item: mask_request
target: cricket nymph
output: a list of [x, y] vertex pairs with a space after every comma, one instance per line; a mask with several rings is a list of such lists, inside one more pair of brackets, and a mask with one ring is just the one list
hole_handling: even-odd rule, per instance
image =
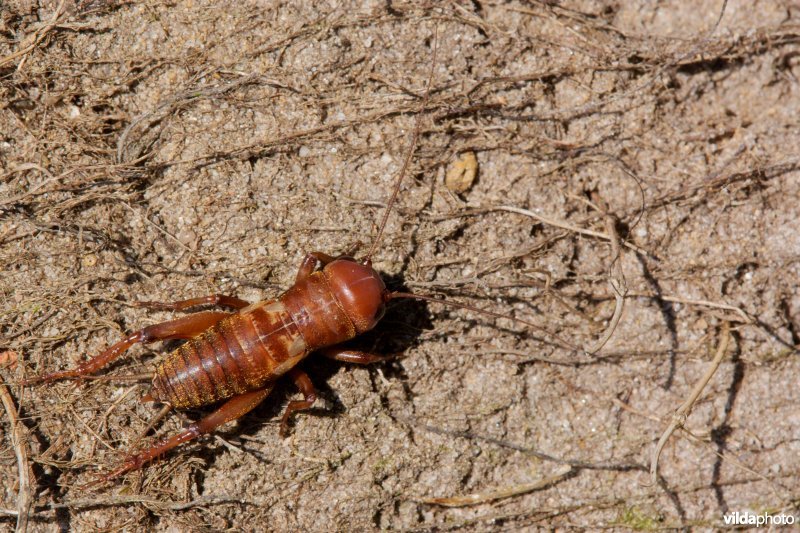
[[157, 366], [150, 394], [151, 399], [167, 403], [179, 409], [209, 405], [236, 395], [261, 389], [287, 372], [313, 351], [339, 344], [373, 328], [385, 312], [386, 288], [378, 273], [368, 265], [359, 263], [350, 258], [340, 258], [326, 264], [322, 270], [303, 276], [302, 268], [295, 284], [275, 300], [258, 302], [224, 318], [173, 351]]

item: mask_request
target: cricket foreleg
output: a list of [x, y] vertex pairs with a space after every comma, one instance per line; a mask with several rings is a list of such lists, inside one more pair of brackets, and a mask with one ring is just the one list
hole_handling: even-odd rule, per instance
[[320, 252], [309, 252], [305, 256], [297, 273], [295, 283], [301, 282], [308, 278], [316, 269], [318, 264], [325, 265], [336, 259], [331, 255]]

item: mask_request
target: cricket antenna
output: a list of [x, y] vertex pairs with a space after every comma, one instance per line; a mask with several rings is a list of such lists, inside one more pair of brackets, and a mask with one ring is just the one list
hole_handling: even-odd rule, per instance
[[418, 115], [416, 119], [415, 126], [411, 140], [411, 145], [406, 155], [396, 180], [392, 194], [388, 202], [384, 213], [380, 223], [378, 232], [368, 252], [363, 261], [364, 264], [371, 264], [371, 259], [374, 254], [381, 239], [391, 211], [397, 199], [401, 185], [406, 173], [412, 157], [415, 150], [421, 127], [422, 116], [429, 99], [436, 61], [438, 46], [438, 25], [434, 29], [433, 49], [431, 65], [426, 89]]
[[466, 310], [489, 316], [496, 318], [507, 319], [511, 321], [523, 324], [553, 339], [559, 347], [579, 353], [585, 353], [583, 349], [563, 339], [557, 335], [529, 321], [506, 314], [499, 313], [459, 302], [447, 300], [431, 295], [395, 291], [393, 292], [387, 292], [384, 297], [385, 301], [397, 299], [411, 299], [420, 300]]

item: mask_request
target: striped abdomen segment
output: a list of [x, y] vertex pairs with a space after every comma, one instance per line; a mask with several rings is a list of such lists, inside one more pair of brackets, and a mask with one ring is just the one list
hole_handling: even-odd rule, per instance
[[267, 382], [274, 380], [292, 367], [308, 353], [307, 346], [292, 318], [282, 303], [277, 301], [257, 303], [225, 318], [198, 336], [191, 339], [168, 355], [157, 368], [153, 381], [151, 394], [154, 399], [172, 404], [176, 408], [195, 407], [214, 403], [238, 394], [263, 388]]

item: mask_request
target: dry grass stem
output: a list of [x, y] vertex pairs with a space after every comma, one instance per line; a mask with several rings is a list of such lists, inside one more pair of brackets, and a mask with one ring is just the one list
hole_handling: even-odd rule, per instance
[[658, 480], [658, 464], [659, 458], [664, 447], [671, 436], [676, 429], [683, 426], [694, 404], [708, 383], [715, 374], [725, 355], [728, 346], [730, 333], [730, 324], [724, 321], [720, 334], [720, 338], [716, 354], [709, 367], [701, 378], [696, 384], [683, 404], [673, 413], [671, 422], [663, 433], [651, 455], [650, 472], [652, 484], [657, 484]]
[[0, 68], [16, 60], [17, 58], [22, 57], [16, 68], [18, 72], [23, 69], [29, 53], [40, 44], [57, 25], [60, 18], [64, 13], [64, 8], [66, 4], [66, 0], [61, 0], [54, 13], [50, 21], [34, 31], [34, 33], [28, 36], [22, 48], [11, 54], [4, 57], [0, 58]]
[[0, 397], [9, 421], [11, 432], [10, 438], [16, 455], [19, 487], [18, 492], [16, 512], [16, 532], [23, 532], [27, 531], [32, 496], [29, 473], [30, 469], [28, 458], [26, 430], [18, 418], [17, 410], [10, 392], [6, 385], [0, 383]]
[[622, 260], [618, 234], [616, 228], [616, 219], [610, 215], [605, 217], [607, 235], [609, 235], [612, 249], [609, 271], [609, 283], [615, 298], [615, 308], [612, 317], [604, 334], [593, 347], [585, 349], [590, 354], [595, 354], [601, 350], [610, 339], [617, 327], [621, 318], [624, 308], [624, 302], [627, 291], [627, 287], [621, 265]]
[[447, 507], [459, 507], [482, 504], [504, 499], [518, 496], [548, 487], [567, 477], [573, 472], [573, 468], [568, 465], [562, 465], [550, 476], [536, 482], [516, 485], [507, 488], [461, 496], [432, 498], [413, 498], [414, 501]]
[[[738, 315], [743, 323], [750, 324], [754, 322], [753, 318], [748, 315], [742, 308], [726, 304], [705, 300], [698, 300], [678, 297], [674, 296], [665, 295], [658, 297], [665, 301], [690, 305], [695, 305], [731, 311]], [[635, 296], [632, 293], [631, 296]]]
[[[518, 214], [533, 218], [544, 224], [563, 229], [575, 233], [587, 236], [598, 238], [609, 241], [613, 241], [613, 236], [611, 235], [591, 230], [579, 228], [570, 224], [547, 216], [541, 215], [529, 210], [512, 206], [501, 205], [485, 208], [489, 210], [504, 211]], [[647, 251], [639, 247], [632, 243], [626, 241], [621, 244], [637, 253], [645, 255], [650, 255]]]

